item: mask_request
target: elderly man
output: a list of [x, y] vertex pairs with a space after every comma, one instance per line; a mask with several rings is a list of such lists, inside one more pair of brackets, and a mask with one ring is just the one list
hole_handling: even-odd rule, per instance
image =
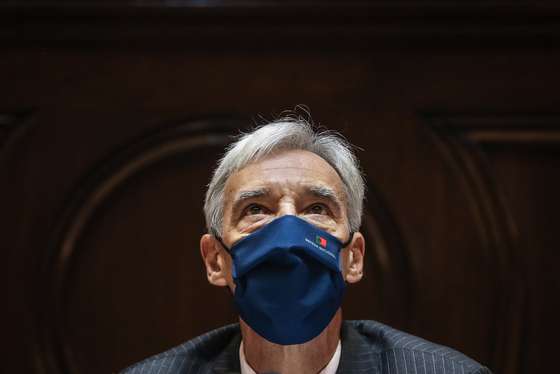
[[488, 369], [458, 352], [407, 334], [373, 321], [343, 321], [340, 306], [346, 285], [361, 281], [366, 241], [359, 231], [361, 221], [364, 192], [364, 181], [351, 147], [343, 138], [331, 132], [319, 132], [301, 119], [283, 118], [243, 135], [229, 147], [215, 170], [207, 192], [204, 210], [209, 233], [200, 239], [200, 248], [210, 284], [230, 289], [240, 315], [239, 324], [227, 326], [208, 333], [130, 367], [123, 373], [242, 373], [323, 374], [346, 373], [490, 373]]

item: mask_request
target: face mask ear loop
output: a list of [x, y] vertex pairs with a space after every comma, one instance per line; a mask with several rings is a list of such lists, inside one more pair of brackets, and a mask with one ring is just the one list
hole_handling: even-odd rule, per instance
[[345, 248], [346, 247], [352, 242], [355, 232], [350, 232], [350, 235], [348, 240], [342, 244], [342, 248]]
[[231, 251], [224, 243], [221, 237], [217, 235], [214, 235], [214, 236], [217, 240], [228, 253], [229, 254], [231, 255]]
[[[224, 243], [222, 239], [219, 235], [215, 235], [214, 233], [214, 236], [217, 240], [222, 246], [230, 256], [232, 256], [231, 251]], [[228, 287], [226, 287], [232, 296], [234, 295], [234, 292]]]

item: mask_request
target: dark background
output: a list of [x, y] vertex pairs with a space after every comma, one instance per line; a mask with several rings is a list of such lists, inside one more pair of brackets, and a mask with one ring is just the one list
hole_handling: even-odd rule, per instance
[[375, 319], [462, 351], [490, 367], [496, 373], [548, 373], [557, 370], [557, 338], [560, 331], [558, 219], [560, 208], [560, 7], [553, 2], [505, 1], [303, 1], [47, 1], [0, 3], [0, 207], [1, 291], [2, 373], [109, 373], [236, 319], [227, 291], [207, 285], [197, 243], [204, 230], [202, 210], [203, 194], [213, 166], [231, 135], [273, 116], [300, 103], [309, 105], [315, 122], [341, 132], [363, 150], [358, 153], [369, 182], [363, 230], [367, 240], [365, 280], [349, 289], [344, 308], [347, 319]]

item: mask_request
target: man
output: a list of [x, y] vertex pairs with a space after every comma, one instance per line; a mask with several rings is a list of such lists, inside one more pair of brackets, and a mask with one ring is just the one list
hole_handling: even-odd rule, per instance
[[207, 192], [204, 210], [209, 233], [201, 237], [200, 247], [209, 283], [230, 289], [240, 314], [239, 324], [227, 326], [191, 340], [178, 347], [131, 366], [123, 373], [242, 373], [323, 374], [346, 373], [491, 373], [488, 369], [458, 352], [426, 341], [373, 321], [343, 321], [340, 307], [345, 286], [357, 282], [362, 278], [365, 244], [360, 228], [364, 193], [364, 181], [350, 144], [333, 132], [319, 132], [306, 122], [297, 118], [283, 118], [244, 135], [229, 147], [215, 170]]

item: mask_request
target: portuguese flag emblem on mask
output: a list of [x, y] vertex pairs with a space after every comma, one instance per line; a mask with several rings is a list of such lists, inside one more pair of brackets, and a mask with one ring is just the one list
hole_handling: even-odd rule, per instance
[[322, 237], [317, 235], [315, 240], [316, 244], [320, 245], [321, 247], [326, 248], [327, 244], [327, 240], [326, 239]]

